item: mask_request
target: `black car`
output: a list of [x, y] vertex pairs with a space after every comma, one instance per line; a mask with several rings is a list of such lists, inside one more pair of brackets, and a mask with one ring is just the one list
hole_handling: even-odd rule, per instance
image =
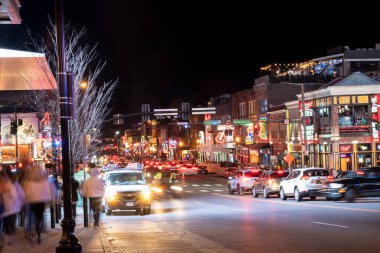
[[319, 191], [321, 195], [326, 197], [327, 200], [335, 200], [344, 199], [348, 202], [353, 202], [356, 198], [365, 197], [380, 197], [380, 167], [374, 167], [370, 168], [362, 168], [355, 172], [357, 173], [350, 173], [349, 177], [345, 177], [335, 180], [329, 184], [327, 188]]
[[209, 171], [208, 173], [208, 170], [206, 166], [198, 166], [198, 174], [201, 174], [208, 175]]

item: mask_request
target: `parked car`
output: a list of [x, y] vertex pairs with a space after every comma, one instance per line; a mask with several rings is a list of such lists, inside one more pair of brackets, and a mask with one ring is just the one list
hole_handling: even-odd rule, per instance
[[304, 168], [300, 169], [296, 169], [291, 172], [286, 179], [283, 180], [280, 184], [280, 199], [285, 200], [290, 196], [294, 196], [297, 201], [301, 201], [304, 197], [308, 197], [312, 200], [317, 199], [318, 191], [322, 189], [325, 182], [329, 180], [329, 173], [326, 169], [320, 168]]
[[282, 170], [276, 171], [269, 170], [271, 171], [263, 171], [263, 172], [260, 176], [254, 183], [252, 193], [254, 198], [258, 197], [259, 194], [263, 194], [264, 197], [268, 199], [271, 194], [277, 194], [279, 197], [280, 193], [280, 185], [281, 181], [285, 179], [289, 174], [289, 173], [290, 172]]
[[107, 215], [111, 215], [114, 210], [135, 210], [138, 212], [142, 211], [144, 215], [145, 214], [150, 214], [151, 208], [151, 192], [149, 187], [146, 182], [143, 174], [141, 171], [129, 170], [116, 170], [112, 171], [109, 171], [104, 174], [105, 188], [105, 195], [102, 201], [103, 206], [102, 210], [104, 210]]
[[186, 175], [196, 175], [198, 170], [198, 166], [190, 163], [185, 163], [187, 164], [182, 164], [178, 171], [178, 173]]
[[198, 166], [198, 174], [202, 174], [207, 175], [209, 174], [208, 170], [206, 166]]
[[239, 195], [243, 196], [245, 192], [249, 192], [253, 190], [252, 189], [254, 183], [258, 178], [262, 172], [261, 170], [256, 169], [254, 170], [236, 170], [235, 174], [232, 176], [230, 176], [227, 185], [229, 194], [234, 195], [235, 191], [239, 193]]
[[335, 200], [344, 199], [348, 202], [353, 202], [356, 198], [365, 197], [380, 197], [380, 167], [375, 167], [371, 168], [364, 168], [350, 174], [351, 176], [349, 177], [337, 179], [330, 183], [327, 188], [319, 191], [321, 195], [326, 197], [327, 200]]

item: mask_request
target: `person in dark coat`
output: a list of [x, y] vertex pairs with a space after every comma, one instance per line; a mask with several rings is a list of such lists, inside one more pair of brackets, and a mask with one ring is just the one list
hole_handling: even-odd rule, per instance
[[79, 183], [72, 175], [71, 179], [72, 195], [71, 201], [72, 199], [72, 211], [74, 219], [76, 218], [76, 210], [78, 199], [78, 193]]

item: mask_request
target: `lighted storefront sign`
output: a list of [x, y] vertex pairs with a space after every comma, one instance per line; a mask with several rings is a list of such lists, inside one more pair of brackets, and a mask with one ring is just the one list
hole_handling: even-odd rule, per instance
[[233, 122], [234, 125], [247, 125], [253, 123], [248, 119], [234, 119]]
[[254, 132], [253, 124], [251, 124], [247, 127], [246, 131], [247, 129], [247, 134], [245, 140], [245, 144], [253, 144], [253, 130]]
[[376, 126], [377, 126], [378, 123], [380, 119], [380, 109], [379, 111], [378, 106], [380, 103], [380, 94], [376, 95], [372, 95], [371, 98], [371, 118], [372, 120], [371, 125], [372, 135], [373, 139], [374, 139], [378, 140], [379, 136], [379, 134]]
[[371, 145], [372, 144], [358, 144], [357, 147], [358, 151], [370, 151], [372, 150]]
[[259, 131], [258, 135], [260, 140], [268, 140], [268, 134], [267, 123], [265, 122], [259, 122]]
[[169, 148], [173, 149], [177, 147], [177, 140], [173, 139], [169, 139]]
[[221, 124], [221, 120], [206, 120], [202, 123], [205, 125], [220, 125]]
[[353, 145], [351, 144], [342, 144], [340, 145], [339, 146], [339, 151], [342, 152], [347, 152], [345, 153], [349, 152], [352, 152], [353, 150]]
[[221, 144], [225, 143], [226, 141], [226, 136], [224, 132], [225, 131], [222, 131], [218, 133], [215, 138], [216, 143]]

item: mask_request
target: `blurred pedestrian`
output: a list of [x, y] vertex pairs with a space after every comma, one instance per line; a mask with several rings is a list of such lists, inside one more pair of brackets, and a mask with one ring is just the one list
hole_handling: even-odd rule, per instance
[[3, 198], [4, 192], [4, 183], [3, 176], [4, 175], [0, 174], [0, 252], [2, 252], [3, 244], [3, 222], [4, 204], [4, 196]]
[[101, 208], [101, 200], [104, 194], [104, 184], [102, 180], [98, 178], [99, 171], [98, 173], [98, 171], [95, 167], [91, 172], [91, 177], [85, 181], [83, 186], [84, 196], [88, 198], [89, 198], [90, 203], [90, 207], [92, 210], [94, 217], [94, 227], [99, 227], [99, 223]]
[[[34, 224], [35, 223], [34, 216], [31, 210], [30, 205], [30, 204], [25, 201], [24, 206], [24, 226], [25, 238], [28, 239], [32, 239], [33, 237], [32, 224]], [[26, 189], [26, 187], [28, 180], [29, 182], [30, 174], [29, 176], [31, 168], [29, 167], [28, 167], [23, 170], [23, 172], [24, 174], [21, 181], [21, 186], [23, 189], [25, 193]]]
[[17, 216], [22, 210], [23, 204], [25, 197], [24, 191], [19, 184], [16, 176], [12, 174], [11, 170], [7, 170], [3, 176], [3, 186], [4, 194], [3, 192], [4, 204], [4, 211], [3, 215], [4, 219], [4, 228], [5, 234], [9, 236], [8, 244], [13, 245], [15, 241], [15, 237]]
[[48, 182], [47, 178], [43, 174], [39, 167], [36, 166], [32, 167], [30, 172], [29, 179], [26, 184], [26, 202], [30, 204], [30, 206], [35, 218], [35, 229], [37, 233], [37, 242], [41, 244], [41, 233], [43, 221], [43, 216], [46, 204], [50, 202], [54, 199], [54, 191], [51, 186]]
[[72, 194], [71, 198], [72, 202], [72, 213], [75, 220], [77, 214], [76, 211], [77, 203], [79, 198], [78, 197], [79, 182], [73, 177], [75, 176], [71, 176], [71, 180]]

